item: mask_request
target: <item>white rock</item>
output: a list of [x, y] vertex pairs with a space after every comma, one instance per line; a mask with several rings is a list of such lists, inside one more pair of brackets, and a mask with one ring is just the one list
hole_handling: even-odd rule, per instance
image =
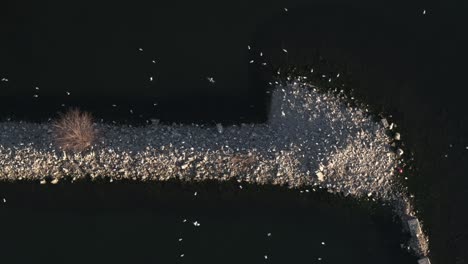
[[402, 149], [398, 148], [397, 150], [397, 154], [398, 156], [402, 156], [404, 152]]
[[321, 171], [317, 171], [316, 173], [317, 179], [321, 182], [323, 182], [325, 177], [323, 173]]
[[395, 133], [394, 139], [398, 141], [401, 139], [400, 133], [396, 132], [398, 133]]
[[59, 181], [59, 179], [57, 178], [54, 179], [50, 182], [53, 184], [57, 184]]

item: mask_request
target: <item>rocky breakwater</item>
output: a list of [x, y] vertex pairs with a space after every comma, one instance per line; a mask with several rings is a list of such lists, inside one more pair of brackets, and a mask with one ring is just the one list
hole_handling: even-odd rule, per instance
[[[324, 188], [333, 193], [341, 193], [355, 197], [370, 197], [401, 205], [402, 196], [394, 187], [394, 173], [398, 160], [398, 155], [392, 148], [384, 125], [380, 122], [375, 122], [365, 110], [349, 106], [341, 100], [339, 95], [328, 92], [320, 92], [312, 85], [300, 82], [300, 78], [295, 82], [288, 82], [273, 89], [269, 121], [263, 124], [244, 124], [225, 127], [220, 123], [215, 126], [191, 125], [164, 125], [156, 123], [142, 127], [133, 127], [96, 123], [96, 128], [101, 132], [99, 140], [88, 150], [78, 153], [65, 153], [54, 145], [51, 123], [0, 122], [0, 179], [5, 181], [26, 180], [35, 180], [45, 183], [47, 179], [53, 179], [53, 184], [65, 179], [74, 180], [89, 176], [93, 178], [106, 178], [110, 181], [125, 179], [144, 181], [162, 181], [175, 178], [185, 181], [219, 180], [223, 181], [233, 179], [243, 182], [284, 185], [290, 187], [314, 186]], [[396, 206], [401, 214], [405, 209]]]

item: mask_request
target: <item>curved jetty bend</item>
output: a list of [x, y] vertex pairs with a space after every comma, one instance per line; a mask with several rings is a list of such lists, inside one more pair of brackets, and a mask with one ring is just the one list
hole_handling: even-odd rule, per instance
[[[99, 123], [95, 124], [101, 135], [100, 139], [91, 149], [81, 153], [68, 154], [59, 150], [53, 143], [51, 123], [0, 122], [0, 180], [12, 181], [20, 179], [43, 181], [52, 176], [54, 184], [65, 178], [79, 179], [88, 176], [94, 178], [107, 177], [111, 180], [128, 179], [144, 181], [162, 181], [174, 178], [186, 181], [198, 181], [213, 179], [222, 181], [231, 179], [260, 184], [274, 184], [295, 187], [315, 186], [332, 192], [357, 197], [371, 197], [393, 204], [396, 212], [406, 224], [414, 214], [408, 199], [395, 187], [394, 173], [399, 157], [391, 147], [391, 140], [386, 134], [386, 122], [376, 122], [362, 109], [347, 106], [337, 95], [320, 91], [312, 85], [301, 82], [300, 76], [297, 81], [277, 85], [272, 92], [272, 99], [268, 122], [263, 124], [246, 124], [224, 127], [220, 124], [210, 127], [199, 125], [161, 125], [156, 122], [144, 127], [128, 127]], [[428, 253], [427, 240], [418, 226], [417, 233], [407, 225], [413, 235], [409, 245], [420, 258]]]

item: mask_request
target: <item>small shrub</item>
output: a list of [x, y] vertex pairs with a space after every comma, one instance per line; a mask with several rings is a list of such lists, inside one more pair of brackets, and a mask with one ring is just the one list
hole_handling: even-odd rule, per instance
[[97, 137], [97, 131], [93, 125], [93, 118], [91, 114], [87, 112], [81, 112], [78, 108], [73, 108], [64, 113], [59, 113], [60, 117], [55, 121], [53, 122], [54, 140], [61, 149], [65, 151], [69, 151], [80, 152], [88, 148], [93, 144]]

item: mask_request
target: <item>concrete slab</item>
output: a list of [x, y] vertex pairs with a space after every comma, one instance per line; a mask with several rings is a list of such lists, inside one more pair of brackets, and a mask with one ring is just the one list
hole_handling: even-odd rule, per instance
[[411, 235], [416, 237], [422, 232], [420, 227], [419, 220], [417, 218], [413, 218], [407, 221], [408, 225]]
[[418, 260], [418, 264], [429, 264], [431, 263], [429, 259], [430, 258], [425, 257], [423, 258], [422, 258]]

